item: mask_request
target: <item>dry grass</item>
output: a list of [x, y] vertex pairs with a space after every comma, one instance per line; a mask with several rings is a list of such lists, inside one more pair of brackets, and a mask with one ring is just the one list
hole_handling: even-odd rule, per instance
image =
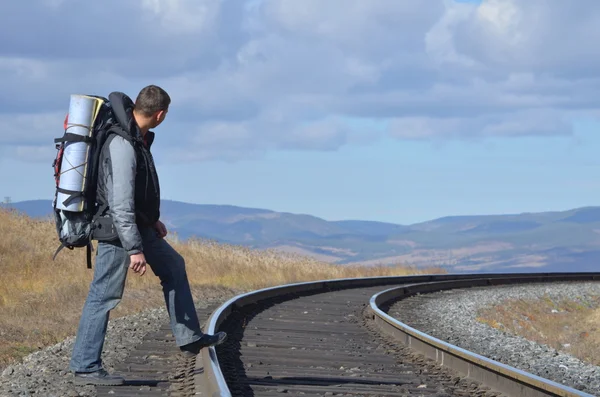
[[[37, 220], [0, 208], [0, 271], [2, 275], [0, 286], [0, 369], [30, 352], [61, 340], [75, 333], [83, 305], [93, 273], [85, 266], [85, 250], [63, 250], [53, 262], [52, 256], [58, 244], [55, 228], [52, 220]], [[417, 269], [399, 266], [393, 267], [336, 266], [296, 255], [286, 255], [274, 252], [256, 251], [241, 247], [217, 244], [213, 242], [196, 240], [179, 243], [174, 235], [170, 241], [186, 260], [189, 279], [196, 299], [208, 289], [226, 289], [237, 292], [247, 291], [287, 283], [338, 278], [416, 274], [421, 273], [443, 273], [441, 269]], [[122, 303], [110, 314], [113, 318], [138, 312], [151, 307], [159, 307], [164, 304], [159, 282], [149, 268], [143, 278], [130, 271]]]
[[600, 296], [586, 297], [585, 301], [564, 300], [554, 301], [547, 296], [538, 300], [514, 300], [503, 302], [480, 312], [478, 320], [500, 330], [515, 334], [536, 342], [545, 344], [563, 352], [573, 355], [581, 360], [594, 365], [600, 365], [600, 336], [598, 332], [600, 325]]

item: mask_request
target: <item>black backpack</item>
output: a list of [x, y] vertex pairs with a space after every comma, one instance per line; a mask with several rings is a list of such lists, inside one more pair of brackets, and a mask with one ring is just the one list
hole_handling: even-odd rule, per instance
[[[88, 136], [69, 133], [68, 113], [65, 119], [63, 136], [54, 140], [57, 151], [56, 157], [52, 164], [56, 185], [53, 203], [53, 212], [60, 244], [53, 257], [53, 261], [59, 252], [65, 247], [71, 249], [87, 247], [87, 267], [91, 269], [91, 253], [93, 249], [92, 243], [95, 229], [98, 228], [97, 219], [107, 209], [107, 204], [98, 202], [96, 193], [97, 187], [100, 152], [110, 134], [115, 132], [112, 128], [117, 123], [109, 100], [100, 96], [86, 95], [95, 99], [101, 104], [98, 113], [93, 122]], [[60, 170], [63, 166], [64, 151], [67, 146], [75, 142], [85, 142], [88, 146], [88, 153], [86, 161], [82, 164], [67, 164], [71, 167], [85, 166], [83, 189], [79, 191], [66, 190], [59, 187], [61, 174], [66, 170]], [[68, 211], [57, 207], [59, 193], [69, 196], [63, 203], [66, 207], [72, 200], [81, 198], [81, 211]]]

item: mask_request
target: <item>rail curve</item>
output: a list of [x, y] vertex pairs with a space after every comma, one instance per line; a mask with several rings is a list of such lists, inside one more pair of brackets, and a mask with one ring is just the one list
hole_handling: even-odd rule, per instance
[[[438, 291], [446, 289], [488, 286], [519, 283], [600, 280], [600, 273], [588, 273], [484, 274], [455, 274], [327, 280], [279, 286], [255, 291], [234, 297], [215, 310], [207, 321], [206, 332], [213, 333], [221, 329], [224, 323], [231, 322], [244, 329], [248, 319], [277, 303], [290, 302], [299, 297], [313, 299], [320, 294], [335, 293], [350, 304], [357, 305], [362, 300], [365, 314], [382, 334], [394, 338], [393, 342], [382, 345], [391, 352], [409, 354], [398, 350], [399, 345], [420, 353], [439, 363], [440, 367], [427, 367], [416, 371], [425, 374], [421, 379], [425, 379], [427, 374], [434, 374], [440, 383], [446, 382], [444, 370], [450, 369], [461, 374], [467, 379], [475, 380], [505, 396], [544, 396], [587, 397], [591, 395], [536, 376], [478, 355], [432, 337], [416, 330], [387, 315], [384, 308], [395, 301], [414, 294]], [[197, 394], [214, 397], [233, 397], [217, 353], [222, 347], [203, 349], [196, 362], [194, 373]], [[301, 325], [280, 314], [278, 319], [267, 319], [286, 325], [280, 328], [294, 334], [294, 328]], [[286, 378], [306, 387], [306, 396], [317, 392], [310, 388], [317, 383], [297, 376]], [[318, 323], [327, 319], [306, 313], [310, 323]], [[406, 393], [407, 388], [426, 387], [427, 385], [410, 385], [414, 380], [406, 380], [407, 385], [401, 391]], [[386, 384], [383, 368], [382, 376], [375, 383]], [[284, 387], [279, 387], [274, 393], [288, 393]], [[295, 352], [298, 360], [302, 360], [301, 352]], [[478, 390], [472, 394], [483, 395], [483, 390]], [[283, 345], [274, 345], [273, 349], [281, 349]], [[239, 316], [244, 313], [254, 312], [248, 316]], [[270, 385], [276, 384], [269, 375]], [[369, 296], [356, 296], [367, 292]], [[342, 379], [332, 378], [333, 383]], [[318, 366], [319, 357], [313, 363]], [[312, 331], [304, 328], [303, 333]], [[343, 326], [336, 320], [336, 326]], [[332, 317], [336, 312], [328, 312]], [[255, 354], [246, 349], [247, 354]], [[362, 339], [369, 336], [361, 334]], [[251, 347], [257, 347], [253, 341]], [[361, 395], [370, 395], [363, 391]]]

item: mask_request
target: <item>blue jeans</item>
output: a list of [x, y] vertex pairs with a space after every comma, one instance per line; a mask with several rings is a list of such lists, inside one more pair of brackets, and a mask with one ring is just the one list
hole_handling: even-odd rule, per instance
[[[77, 372], [92, 372], [102, 368], [101, 356], [109, 318], [109, 312], [119, 304], [123, 294], [130, 258], [119, 241], [112, 243], [98, 242], [94, 275], [83, 310], [78, 329], [70, 364], [70, 370]], [[178, 346], [191, 343], [199, 339], [203, 335], [196, 312], [185, 268], [185, 262], [182, 256], [170, 246], [166, 240], [158, 238], [153, 228], [140, 228], [143, 240], [144, 254], [148, 265], [161, 282], [172, 331]]]

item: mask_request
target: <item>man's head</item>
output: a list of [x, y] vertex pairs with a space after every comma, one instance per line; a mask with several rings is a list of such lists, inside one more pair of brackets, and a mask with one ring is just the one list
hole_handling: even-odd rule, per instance
[[171, 100], [166, 91], [155, 85], [149, 85], [141, 90], [136, 98], [134, 110], [134, 116], [139, 126], [142, 130], [146, 130], [157, 127], [165, 118], [168, 111]]

